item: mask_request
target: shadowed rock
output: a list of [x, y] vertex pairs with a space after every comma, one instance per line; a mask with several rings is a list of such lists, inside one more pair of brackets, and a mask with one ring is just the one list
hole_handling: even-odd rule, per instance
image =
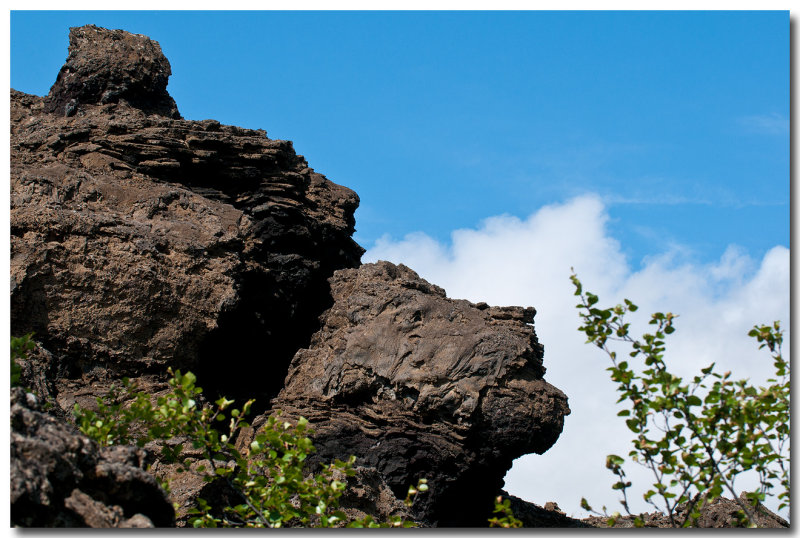
[[133, 447], [111, 447], [100, 449], [95, 443], [66, 424], [42, 412], [36, 397], [20, 388], [11, 390], [11, 429], [10, 474], [11, 522], [13, 526], [36, 527], [146, 527], [175, 525], [173, 507], [154, 478], [144, 470], [145, 453]]
[[[356, 266], [363, 251], [351, 238], [358, 196], [313, 171], [288, 141], [268, 139], [265, 132], [221, 125], [214, 121], [185, 121], [150, 115], [125, 103], [83, 106], [72, 118], [44, 113], [43, 99], [12, 91], [11, 150], [11, 292], [13, 334], [33, 332], [57, 358], [59, 377], [82, 378], [90, 387], [98, 377], [163, 373], [168, 365], [195, 371], [208, 389], [225, 388], [225, 395], [256, 395], [264, 404], [278, 392], [291, 357], [317, 328], [317, 317], [330, 303], [327, 279], [336, 269]], [[110, 34], [89, 29], [105, 41]]]

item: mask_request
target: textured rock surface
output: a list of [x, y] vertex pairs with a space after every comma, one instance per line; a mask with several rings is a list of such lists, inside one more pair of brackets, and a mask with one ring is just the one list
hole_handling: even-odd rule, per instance
[[510, 499], [510, 507], [512, 512], [516, 518], [522, 521], [524, 527], [541, 528], [574, 528], [607, 527], [604, 521], [596, 521], [592, 524], [587, 520], [582, 520], [571, 517], [561, 510], [557, 504], [552, 502], [547, 502], [543, 507], [508, 494], [504, 491], [501, 491], [501, 496], [505, 499]]
[[180, 118], [176, 104], [167, 92], [168, 80], [171, 74], [171, 68], [158, 43], [145, 36], [88, 25], [69, 29], [69, 55], [45, 101], [45, 110], [69, 116], [74, 115], [82, 105], [115, 103], [123, 101], [147, 112], [175, 118]]
[[[455, 301], [405, 267], [382, 262], [358, 267], [362, 249], [351, 239], [358, 196], [313, 171], [288, 141], [268, 139], [264, 131], [182, 119], [166, 89], [171, 69], [158, 44], [145, 36], [88, 26], [70, 29], [69, 58], [44, 99], [11, 90], [11, 331], [16, 335], [36, 331], [37, 349], [21, 363], [23, 384], [38, 392], [40, 399], [14, 388], [11, 411], [11, 521], [19, 526], [147, 527], [175, 524], [171, 501], [177, 502], [179, 525], [199, 495], [215, 503], [238, 502], [227, 490], [155, 460], [150, 471], [172, 482], [170, 502], [145, 469], [146, 452], [130, 447], [100, 448], [65, 423], [74, 402], [89, 408], [121, 376], [136, 377], [140, 388], [153, 395], [164, 391], [166, 366], [194, 370], [207, 395], [255, 398], [263, 405], [253, 427], [265, 419], [269, 401], [292, 416], [307, 416], [316, 430], [317, 461], [356, 454], [360, 466], [341, 505], [351, 517], [409, 515], [401, 500], [420, 476], [429, 478], [430, 492], [420, 497], [412, 515], [431, 525], [483, 526], [512, 460], [525, 453], [546, 451], [557, 439], [568, 411], [566, 396], [544, 381], [543, 352], [533, 328], [534, 310]], [[603, 518], [571, 519], [550, 502], [543, 508], [512, 497], [512, 508], [527, 525], [543, 527], [606, 526]], [[704, 510], [702, 527], [733, 527], [737, 506], [722, 499]], [[763, 510], [762, 526], [788, 527], [780, 517]], [[669, 526], [664, 514], [644, 514], [646, 526]], [[617, 526], [632, 526], [632, 518], [619, 518]], [[250, 430], [235, 442], [249, 444]], [[39, 401], [53, 404], [46, 414]]]
[[355, 466], [355, 476], [347, 478], [348, 486], [340, 499], [340, 507], [351, 520], [362, 519], [367, 515], [371, 516], [377, 521], [389, 521], [392, 517], [397, 516], [407, 520], [413, 520], [412, 513], [394, 493], [387, 484], [382, 474], [372, 467]]
[[568, 409], [566, 395], [543, 380], [542, 350], [532, 326], [535, 310], [516, 307], [498, 308], [447, 299], [443, 290], [426, 282], [405, 266], [381, 262], [336, 272], [330, 283], [335, 303], [322, 317], [322, 328], [313, 336], [310, 348], [299, 351], [292, 362], [286, 384], [273, 405], [293, 415], [307, 416], [316, 432], [314, 439], [320, 459], [354, 453], [361, 464], [377, 468], [400, 498], [418, 477], [428, 477], [431, 492], [422, 498], [416, 516], [440, 525], [471, 525], [485, 523], [488, 508], [514, 458], [530, 452], [541, 453], [550, 448], [560, 434]]
[[[287, 141], [268, 139], [264, 131], [182, 119], [166, 89], [170, 68], [157, 43], [145, 37], [90, 26], [71, 29], [69, 59], [45, 99], [11, 91], [11, 330], [16, 336], [35, 330], [38, 347], [22, 365], [24, 382], [57, 408], [52, 414], [66, 419], [75, 402], [87, 408], [121, 376], [133, 377], [149, 393], [163, 391], [167, 366], [193, 370], [209, 397], [257, 398], [262, 413], [283, 388], [273, 404], [294, 416], [308, 416], [316, 429], [317, 461], [356, 454], [361, 467], [344, 505], [352, 514], [368, 513], [381, 519], [403, 513], [406, 488], [422, 476], [430, 479], [431, 492], [421, 497], [415, 515], [431, 525], [484, 525], [506, 470], [519, 454], [546, 451], [557, 439], [568, 411], [566, 396], [543, 380], [542, 349], [532, 328], [534, 309], [492, 307], [447, 299], [443, 290], [422, 280], [410, 269], [386, 263], [358, 267], [363, 250], [352, 239], [358, 196], [315, 172]], [[18, 524], [138, 526], [148, 522], [130, 512], [124, 500], [110, 502], [76, 477], [71, 488], [59, 486], [60, 512], [39, 511]], [[155, 461], [153, 471], [170, 479], [181, 519], [197, 495], [225, 497]], [[19, 490], [24, 503], [37, 494]]]
[[174, 514], [172, 506], [154, 478], [144, 470], [145, 453], [132, 447], [110, 447], [101, 449], [93, 442], [65, 423], [43, 412], [35, 396], [19, 388], [11, 390], [10, 477], [11, 523], [16, 526], [34, 527], [137, 527], [170, 526], [174, 525]]
[[[62, 374], [90, 385], [95, 378], [163, 372], [166, 365], [193, 369], [205, 383], [260, 396], [264, 403], [277, 392], [290, 359], [316, 329], [317, 317], [330, 303], [326, 279], [338, 268], [357, 266], [362, 250], [351, 238], [358, 196], [314, 172], [287, 141], [267, 139], [265, 132], [220, 125], [214, 121], [184, 121], [146, 113], [126, 103], [83, 104], [72, 118], [44, 112], [62, 82], [57, 82], [47, 100], [11, 91], [11, 315], [14, 335], [32, 331], [55, 354]], [[140, 44], [152, 68], [168, 73], [168, 64], [155, 43], [137, 35], [116, 39], [117, 34], [88, 27], [71, 30], [73, 45], [66, 69], [78, 79], [107, 80], [124, 68], [124, 55], [109, 66], [101, 60], [117, 44]], [[141, 87], [132, 81], [131, 92]]]

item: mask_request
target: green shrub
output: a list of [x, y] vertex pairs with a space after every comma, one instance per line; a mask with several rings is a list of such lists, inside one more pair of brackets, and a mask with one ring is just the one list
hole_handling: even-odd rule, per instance
[[10, 383], [12, 387], [19, 385], [21, 373], [21, 367], [15, 362], [19, 359], [26, 360], [28, 352], [35, 349], [35, 344], [32, 339], [34, 334], [32, 333], [19, 337], [11, 337], [11, 353], [10, 351], [11, 364]]
[[[254, 437], [247, 454], [242, 454], [233, 443], [242, 428], [250, 426], [245, 420], [253, 403], [248, 400], [241, 409], [231, 407], [234, 401], [221, 398], [213, 406], [200, 407], [196, 399], [203, 390], [195, 385], [196, 379], [193, 374], [170, 371], [171, 393], [157, 398], [154, 405], [150, 395], [138, 391], [128, 379], [123, 379], [121, 390], [113, 386], [105, 398], [97, 399], [98, 411], [82, 409], [76, 404], [74, 414], [81, 431], [102, 445], [135, 444], [142, 446], [151, 441], [184, 438], [195, 449], [200, 449], [208, 466], [195, 466], [182, 454], [183, 444], [162, 444], [162, 456], [167, 461], [181, 464], [180, 471], [199, 472], [205, 481], [224, 480], [241, 502], [233, 506], [213, 507], [205, 500], [199, 498], [189, 523], [195, 527], [268, 527], [299, 526], [406, 527], [416, 525], [397, 516], [386, 522], [376, 522], [371, 516], [351, 522], [339, 507], [339, 500], [346, 487], [346, 478], [353, 475], [354, 455], [346, 461], [336, 460], [315, 473], [307, 474], [304, 462], [314, 450], [306, 419], [300, 418], [295, 425], [272, 415]], [[405, 504], [410, 507], [418, 493], [428, 490], [424, 479], [410, 489]], [[225, 424], [221, 431], [213, 426]]]
[[[597, 307], [598, 297], [584, 290], [575, 274], [571, 278], [581, 302], [577, 306], [584, 324], [578, 329], [586, 334], [587, 342], [596, 345], [610, 357], [612, 365], [608, 369], [620, 395], [618, 403], [627, 402], [627, 407], [618, 413], [634, 435], [630, 460], [652, 471], [655, 481], [644, 495], [644, 500], [669, 516], [672, 526], [692, 526], [700, 514], [700, 508], [727, 492], [740, 506], [740, 523], [753, 526], [755, 506], [777, 487], [780, 509], [790, 504], [789, 458], [790, 365], [781, 355], [782, 333], [779, 323], [755, 327], [749, 334], [770, 351], [775, 371], [767, 387], [754, 387], [746, 380], [732, 381], [730, 372], [716, 373], [713, 364], [703, 369], [689, 383], [670, 373], [664, 360], [665, 337], [675, 331], [673, 314], [654, 313], [649, 322], [655, 329], [638, 340], [631, 337], [625, 315], [638, 309], [627, 298], [622, 305], [604, 309]], [[608, 455], [606, 465], [619, 480], [612, 487], [622, 493], [621, 503], [628, 513], [627, 489], [631, 486], [622, 467], [626, 459], [617, 455]], [[746, 501], [740, 498], [735, 486], [737, 475], [753, 470], [759, 477], [759, 490], [746, 493]], [[629, 346], [628, 358], [623, 360], [612, 347], [612, 343]], [[678, 518], [676, 510], [680, 503], [687, 503], [686, 517]], [[592, 510], [587, 501], [582, 498], [582, 508]], [[608, 520], [612, 527], [618, 514]], [[641, 526], [642, 520], [636, 517], [635, 524]]]
[[497, 514], [488, 520], [490, 527], [513, 528], [522, 528], [524, 523], [515, 517], [511, 508], [510, 507], [510, 499], [503, 499], [501, 495], [495, 498], [495, 505], [494, 514]]

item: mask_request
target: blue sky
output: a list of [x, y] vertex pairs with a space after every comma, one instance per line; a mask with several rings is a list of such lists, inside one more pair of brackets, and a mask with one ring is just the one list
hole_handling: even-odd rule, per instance
[[[568, 279], [571, 266], [605, 305], [631, 297], [643, 313], [668, 310], [680, 314], [666, 355], [677, 374], [688, 376], [710, 363], [763, 384], [770, 362], [745, 335], [753, 325], [780, 319], [789, 328], [790, 149], [789, 144], [789, 13], [781, 12], [23, 12], [11, 12], [11, 87], [30, 93], [46, 95], [67, 55], [68, 27], [90, 23], [145, 34], [159, 41], [173, 68], [169, 89], [184, 117], [265, 129], [272, 138], [291, 139], [313, 168], [361, 195], [356, 238], [367, 250], [363, 261], [382, 259], [405, 263], [456, 298], [537, 307], [536, 331], [545, 348], [546, 379], [567, 393], [572, 410], [557, 445], [544, 455], [519, 458], [505, 479], [508, 492], [540, 504], [553, 500], [569, 514], [579, 515], [582, 495], [593, 505], [618, 509], [612, 476], [604, 467], [606, 453], [627, 454], [629, 433], [613, 405], [617, 397], [598, 351], [584, 345]], [[649, 510], [640, 500], [643, 489], [631, 496], [632, 510]], [[627, 468], [636, 485], [649, 485], [648, 477]]]
[[146, 34], [159, 41], [174, 68], [169, 89], [187, 119], [214, 118], [226, 123], [266, 129], [270, 137], [290, 139], [315, 169], [358, 192], [363, 202], [357, 214], [357, 240], [369, 249], [383, 233], [398, 238], [419, 230], [445, 242], [453, 229], [475, 226], [486, 217], [506, 213], [523, 218], [539, 207], [592, 191], [608, 201], [612, 228], [633, 263], [673, 241], [689, 247], [689, 255], [705, 261], [719, 257], [730, 242], [760, 256], [774, 244], [789, 245], [789, 12], [71, 12], [15, 12], [11, 14], [11, 86], [21, 91], [46, 94], [66, 56], [68, 27], [90, 23]]

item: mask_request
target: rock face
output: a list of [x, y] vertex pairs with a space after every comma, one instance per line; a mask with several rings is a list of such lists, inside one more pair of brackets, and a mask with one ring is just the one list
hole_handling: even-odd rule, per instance
[[[162, 373], [167, 365], [192, 370], [208, 382], [240, 394], [256, 392], [264, 403], [277, 393], [290, 359], [317, 328], [317, 316], [331, 303], [326, 280], [336, 269], [356, 266], [363, 251], [351, 238], [358, 196], [313, 171], [288, 142], [268, 139], [265, 132], [220, 125], [217, 121], [186, 121], [150, 114], [125, 102], [101, 104], [102, 95], [83, 93], [77, 115], [46, 114], [47, 105], [68, 86], [126, 85], [118, 78], [130, 72], [149, 79], [146, 66], [124, 64], [125, 56], [100, 62], [116, 47], [137, 52], [152, 72], [170, 73], [157, 44], [141, 36], [86, 27], [71, 30], [70, 58], [46, 100], [12, 91], [11, 176], [11, 316], [14, 335], [31, 331], [68, 366], [68, 378]], [[128, 80], [130, 92], [142, 87], [141, 79]]]
[[146, 112], [174, 118], [180, 118], [176, 104], [166, 91], [168, 80], [171, 74], [171, 68], [158, 43], [145, 36], [133, 34], [119, 30], [109, 30], [90, 25], [71, 29], [69, 36], [69, 55], [45, 101], [45, 111], [72, 116], [82, 104], [105, 104], [123, 101]]
[[144, 470], [144, 452], [132, 447], [109, 447], [103, 449], [68, 425], [42, 412], [36, 397], [20, 388], [13, 388], [11, 394], [11, 462], [10, 471], [11, 523], [16, 526], [35, 527], [140, 527], [169, 526], [174, 524], [174, 514], [172, 506], [154, 478]]
[[299, 351], [292, 362], [284, 389], [272, 404], [290, 414], [307, 416], [316, 433], [317, 458], [324, 460], [343, 454], [356, 454], [360, 463], [378, 469], [399, 497], [420, 477], [429, 478], [430, 492], [422, 500], [416, 516], [438, 525], [476, 525], [486, 521], [492, 498], [502, 485], [502, 478], [514, 458], [530, 452], [543, 453], [557, 440], [569, 410], [565, 394], [543, 381], [542, 349], [532, 328], [535, 311], [518, 307], [498, 308], [447, 299], [444, 290], [425, 281], [405, 266], [381, 262], [336, 272], [330, 283], [335, 303], [322, 317], [322, 328], [313, 336], [310, 348]]
[[[152, 394], [164, 390], [167, 366], [193, 371], [209, 397], [257, 398], [255, 426], [275, 407], [294, 417], [307, 416], [316, 430], [317, 461], [356, 454], [361, 469], [345, 508], [379, 517], [402, 513], [406, 489], [420, 477], [429, 478], [430, 490], [414, 508], [416, 517], [431, 525], [483, 525], [514, 457], [547, 450], [557, 440], [569, 411], [565, 395], [544, 381], [543, 352], [533, 328], [534, 310], [455, 301], [405, 267], [384, 263], [360, 266], [361, 247], [352, 240], [357, 194], [318, 175], [287, 141], [269, 139], [263, 131], [181, 119], [166, 87], [171, 69], [158, 44], [145, 37], [90, 26], [71, 29], [69, 58], [46, 98], [11, 91], [11, 331], [15, 336], [35, 331], [38, 347], [22, 365], [24, 382], [56, 407], [50, 415], [66, 420], [75, 401], [87, 407], [121, 376], [131, 377]], [[36, 487], [14, 492], [19, 525], [132, 525], [142, 523], [120, 489], [101, 480], [100, 462], [124, 456], [124, 448], [94, 456], [94, 447], [78, 437], [58, 441], [68, 457], [69, 478], [54, 497], [51, 467], [26, 467], [27, 453], [12, 450], [18, 470]], [[173, 489], [173, 498], [184, 510], [202, 490], [202, 484], [188, 481]], [[171, 516], [141, 511], [155, 525], [171, 524]], [[25, 430], [31, 439], [47, 435], [46, 427]], [[167, 479], [170, 469], [153, 463]]]

